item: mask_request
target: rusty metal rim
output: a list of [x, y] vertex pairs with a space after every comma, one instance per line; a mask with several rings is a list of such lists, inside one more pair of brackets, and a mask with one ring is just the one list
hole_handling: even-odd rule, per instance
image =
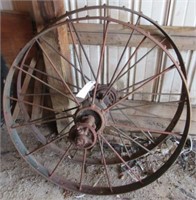
[[[180, 65], [175, 61], [166, 48], [150, 35], [142, 30], [135, 27], [130, 24], [122, 22], [122, 21], [111, 18], [105, 17], [94, 17], [88, 16], [86, 17], [78, 18], [74, 19], [70, 19], [59, 23], [55, 23], [49, 27], [47, 27], [46, 31], [45, 29], [39, 34], [36, 36], [36, 40], [37, 39], [41, 36], [47, 32], [67, 23], [71, 21], [85, 20], [96, 19], [109, 20], [109, 21], [118, 23], [129, 28], [131, 28], [135, 30], [149, 38], [151, 40], [165, 52], [166, 52], [169, 57], [174, 64], [184, 82], [182, 89], [181, 96], [181, 102], [178, 107], [178, 108], [175, 113], [173, 119], [166, 129], [165, 131], [171, 131], [175, 126], [182, 113], [184, 105], [186, 101], [186, 97], [182, 94], [186, 94], [186, 89], [187, 87], [185, 83], [186, 81], [186, 75], [184, 66], [183, 62], [180, 61]], [[162, 135], [156, 139], [155, 143], [148, 146], [149, 150], [151, 150], [154, 148], [164, 140], [167, 136], [168, 135]], [[128, 161], [137, 157], [140, 157], [146, 153], [144, 150], [141, 150], [139, 154], [134, 154], [133, 157], [124, 157], [125, 161]], [[94, 160], [88, 160], [87, 163], [90, 164], [102, 164], [98, 161]], [[115, 164], [120, 163], [118, 162], [120, 161], [111, 159], [111, 160], [107, 162], [110, 164]], [[174, 49], [176, 51], [178, 51], [176, 53], [180, 60], [182, 59], [180, 54], [179, 51]], [[81, 159], [73, 159], [77, 162], [81, 162]], [[167, 38], [168, 39], [172, 41], [166, 33], [165, 34]], [[138, 14], [142, 17], [144, 16], [140, 14]], [[84, 11], [83, 8], [82, 11]], [[178, 68], [180, 67], [181, 69]]]
[[89, 18], [89, 17], [88, 16], [88, 18]]
[[[137, 182], [124, 186], [112, 187], [113, 191], [112, 193], [108, 187], [95, 187], [87, 186], [83, 185], [81, 192], [91, 194], [103, 195], [112, 194], [117, 194], [121, 193], [128, 192], [138, 189], [152, 182], [162, 175], [173, 163], [176, 159], [180, 152], [186, 140], [190, 123], [191, 110], [190, 105], [189, 94], [186, 83], [186, 75], [184, 65], [180, 54], [172, 40], [168, 36], [168, 38], [172, 44], [180, 62], [180, 70], [177, 64], [175, 64], [183, 82], [182, 93], [187, 95], [185, 96], [181, 95], [182, 104], [181, 102], [175, 114], [173, 119], [169, 125], [166, 130], [169, 131], [174, 128], [182, 112], [186, 100], [187, 110], [187, 118], [185, 126], [182, 137], [178, 146], [176, 150], [165, 164], [158, 170], [152, 175], [142, 180], [142, 182]], [[39, 173], [51, 181], [67, 189], [74, 190], [78, 191], [78, 186], [80, 185], [74, 183], [70, 184], [70, 181], [61, 180], [61, 177], [55, 176], [49, 177], [48, 170], [41, 165], [42, 164], [37, 163], [35, 158], [31, 155], [32, 156], [25, 156], [28, 151], [20, 139], [16, 130], [8, 126], [8, 128], [11, 138], [17, 149], [21, 155], [30, 165], [32, 167]], [[10, 106], [7, 101], [7, 97], [9, 95], [11, 80], [13, 76], [15, 70], [12, 66], [12, 68], [9, 73], [8, 77], [6, 81], [4, 93], [4, 101], [3, 103], [5, 119], [8, 122], [13, 122], [12, 117], [10, 111]], [[45, 30], [37, 36], [28, 43], [21, 51], [18, 55], [13, 64], [13, 66], [16, 65], [22, 57], [27, 50], [29, 46], [34, 42], [34, 39], [37, 39], [40, 35], [44, 34]], [[95, 8], [114, 8], [113, 6], [96, 6]], [[84, 11], [86, 9], [90, 9], [93, 7], [86, 7], [78, 10]], [[125, 10], [129, 11], [131, 10], [119, 7], [114, 7], [117, 9], [121, 9]], [[167, 137], [162, 135], [159, 139], [161, 141]], [[156, 26], [156, 23], [151, 20], [148, 20]], [[165, 48], [158, 45], [165, 51], [167, 51]], [[71, 11], [65, 15], [67, 16], [70, 15]], [[160, 27], [156, 27], [160, 30], [164, 33]], [[72, 14], [77, 12], [77, 10], [72, 12]], [[134, 12], [132, 13], [139, 14]], [[144, 16], [140, 14], [140, 16]]]

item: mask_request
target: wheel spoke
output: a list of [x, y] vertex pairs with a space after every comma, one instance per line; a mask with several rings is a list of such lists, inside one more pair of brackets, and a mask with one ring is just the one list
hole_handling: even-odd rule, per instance
[[131, 62], [131, 60], [133, 57], [137, 52], [139, 48], [145, 40], [147, 38], [145, 35], [138, 45], [135, 50], [131, 55], [128, 60], [117, 75], [116, 74], [116, 78], [113, 80], [114, 81], [110, 83], [108, 88], [103, 97], [103, 100], [106, 96], [110, 91], [112, 87], [117, 80], [121, 74], [125, 69], [127, 65]]
[[62, 81], [64, 86], [65, 86], [65, 89], [67, 89], [72, 97], [73, 97], [74, 100], [79, 106], [80, 104], [75, 96], [72, 92], [62, 76], [52, 61], [47, 53], [44, 49], [44, 48], [38, 40], [36, 40], [36, 41], [40, 47], [43, 53], [46, 57], [47, 59], [50, 63], [52, 67], [56, 72], [58, 76], [59, 76]]
[[57, 169], [59, 165], [60, 165], [67, 155], [73, 144], [70, 144], [69, 146], [64, 153], [55, 167], [52, 171], [49, 176], [51, 177]]
[[17, 125], [12, 125], [11, 128], [15, 128], [27, 126], [31, 125], [42, 124], [46, 124], [47, 123], [56, 121], [69, 118], [73, 118], [75, 116], [73, 115], [67, 115], [69, 116], [58, 117], [51, 119], [45, 120], [39, 121], [41, 120], [35, 121], [29, 121], [25, 123]]
[[[135, 30], [136, 29], [132, 29], [132, 30], [126, 44], [122, 53], [116, 67], [112, 77], [110, 81], [109, 88], [110, 86], [111, 82], [112, 83], [115, 76], [119, 67], [123, 57], [126, 51], [130, 41], [132, 37]], [[139, 16], [135, 24], [136, 28], [137, 26], [138, 25], [140, 20], [140, 16]], [[107, 95], [107, 92], [106, 93]]]
[[[136, 111], [141, 112], [148, 115], [148, 116], [143, 115], [144, 116], [142, 117], [156, 117], [158, 119], [163, 119], [161, 120], [165, 119], [169, 119], [161, 116], [162, 117], [158, 116], [160, 115], [154, 114], [150, 112], [143, 111], [143, 110], [136, 107], [134, 108], [135, 107], [131, 108]], [[143, 116], [141, 115], [134, 115], [135, 117], [139, 116], [137, 117], [141, 116]], [[131, 114], [130, 116], [132, 116]]]
[[86, 163], [87, 149], [84, 149], [83, 152], [83, 160], [81, 170], [80, 180], [79, 187], [80, 192], [82, 189], [82, 184], [84, 173], [85, 165]]
[[139, 176], [135, 174], [131, 168], [130, 167], [125, 161], [119, 154], [111, 145], [107, 140], [102, 134], [99, 134], [99, 135], [105, 142], [108, 146], [115, 154], [125, 165], [129, 170], [135, 179], [136, 181], [140, 181], [141, 183], [141, 180]]
[[[26, 92], [30, 83], [31, 78], [29, 76], [25, 76], [23, 84], [21, 83], [22, 73], [23, 72], [19, 71], [17, 79], [16, 90], [17, 88], [17, 95], [22, 92]], [[13, 116], [14, 121], [15, 121], [19, 113], [19, 111], [20, 109], [18, 104], [17, 101], [14, 109]], [[33, 46], [33, 44], [31, 44], [27, 51], [26, 50], [25, 56], [24, 56], [20, 65], [21, 68], [23, 68], [25, 61], [26, 58], [30, 51], [30, 50]], [[30, 62], [30, 66], [33, 68], [35, 68], [37, 63], [33, 57]], [[33, 73], [33, 69], [28, 69], [28, 73], [31, 74]], [[23, 97], [19, 96], [20, 100], [23, 100]], [[13, 87], [12, 85], [11, 87]]]
[[[129, 120], [131, 119], [126, 115], [128, 114], [125, 114], [121, 109], [120, 111], [125, 118], [131, 123], [133, 123], [136, 128], [138, 128], [138, 126], [133, 120]], [[151, 134], [150, 136], [146, 134], [144, 130], [142, 129], [140, 129], [140, 132], [144, 134], [150, 141], [154, 143], [154, 141], [151, 137]], [[148, 130], [147, 133], [149, 134]], [[118, 107], [118, 106], [117, 105], [117, 107]]]
[[108, 32], [109, 21], [107, 21], [104, 34], [103, 35], [103, 41], [101, 50], [101, 54], [99, 64], [97, 73], [96, 82], [93, 95], [92, 104], [92, 106], [95, 102], [95, 99], [98, 85], [98, 81], [100, 74], [101, 76], [103, 66], [102, 64], [103, 62], [105, 49], [107, 36]]
[[[73, 22], [71, 22], [71, 24], [76, 36], [77, 36], [78, 41], [83, 52], [87, 62], [89, 66], [91, 72], [94, 78], [94, 81], [96, 79], [95, 74], [93, 70], [93, 68], [88, 57], [83, 45], [77, 31], [75, 27]], [[73, 38], [72, 41], [74, 42]], [[71, 33], [71, 30], [70, 31]], [[71, 34], [72, 36], [72, 33]]]
[[120, 99], [116, 102], [110, 106], [105, 109], [104, 111], [107, 111], [121, 102], [125, 100], [128, 96], [132, 94], [139, 89], [148, 83], [153, 80], [155, 80], [162, 75], [171, 70], [175, 68], [175, 64], [172, 64], [172, 65], [161, 72], [153, 76], [151, 76], [151, 78], [146, 81], [140, 86], [136, 88], [129, 93], [124, 96], [124, 97]]
[[[106, 79], [107, 84], [109, 81], [109, 69], [108, 60], [107, 63], [107, 70], [106, 68], [104, 72], [105, 61], [104, 57], [105, 59], [105, 52], [104, 50], [103, 57], [102, 67], [103, 69], [101, 75], [101, 84], [104, 84], [104, 74], [106, 70], [107, 81]], [[103, 33], [105, 33], [107, 26], [106, 20], [105, 20], [108, 14], [108, 11], [106, 7], [104, 7], [103, 16], [104, 16], [103, 25]], [[105, 49], [106, 48], [107, 55], [109, 52], [108, 53], [108, 48], [106, 45]], [[101, 51], [100, 49], [100, 53], [101, 55]], [[101, 22], [102, 24], [102, 19]]]
[[[121, 141], [124, 146], [128, 156], [130, 157], [131, 156], [127, 148], [126, 144], [125, 144], [123, 139], [121, 135], [118, 133], [118, 135]], [[115, 125], [115, 121], [112, 115], [112, 114], [111, 110], [109, 113], [112, 120]]]
[[107, 178], [108, 184], [109, 187], [111, 192], [113, 191], [112, 188], [112, 187], [109, 176], [107, 167], [106, 160], [104, 154], [103, 147], [103, 143], [100, 138], [100, 136], [98, 136], [98, 140], [101, 152], [102, 160], [102, 161], [104, 165], [105, 173]]
[[[141, 84], [147, 81], [152, 79], [152, 76], [150, 77], [149, 77], [143, 80], [133, 84], [127, 87], [120, 90], [118, 91], [121, 93], [125, 90], [127, 90]], [[153, 76], [154, 77], [156, 77], [156, 75]], [[126, 94], [126, 93], [125, 92], [125, 94]]]
[[[111, 79], [108, 89], [105, 93], [103, 97], [104, 99], [106, 95], [107, 95], [114, 84], [115, 82], [121, 78], [126, 74], [134, 67], [151, 52], [152, 52], [152, 50], [156, 47], [157, 47], [158, 44], [157, 44], [155, 45], [146, 53], [138, 60], [130, 67], [128, 67], [128, 69], [123, 73], [122, 73], [124, 70], [127, 64], [128, 65], [130, 63], [131, 59], [135, 53], [136, 51], [135, 49], [134, 53], [130, 56], [130, 61], [126, 63], [126, 64], [122, 69], [118, 75], [116, 77], [114, 81], [113, 82], [114, 77]], [[166, 39], [164, 38], [160, 43], [164, 42]], [[124, 90], [129, 88], [129, 86], [126, 88], [122, 90]], [[141, 45], [141, 44], [142, 43], [138, 44]], [[141, 42], [143, 42], [142, 40]]]
[[[149, 50], [139, 59], [131, 66], [123, 73], [118, 77], [118, 81], [120, 79], [126, 74], [134, 67], [137, 65], [135, 64], [137, 64], [142, 60], [151, 52], [153, 51], [151, 50], [153, 50], [159, 45], [157, 44], [156, 44]], [[162, 43], [166, 40], [164, 37], [164, 39], [159, 42]]]
[[86, 84], [86, 82], [83, 70], [84, 68], [82, 65], [82, 63], [79, 57], [79, 54], [78, 54], [75, 42], [73, 34], [70, 26], [70, 22], [68, 22], [68, 26], [70, 33], [73, 45], [74, 50], [77, 60], [79, 64], [80, 72], [81, 70], [82, 79], [84, 84], [82, 85]]
[[[147, 102], [145, 101], [141, 103], [143, 104], [135, 105], [129, 105], [121, 103], [118, 104], [122, 106], [123, 107], [110, 109], [113, 111], [119, 110], [122, 109], [122, 110], [127, 109], [132, 109], [144, 107], [149, 106], [153, 106], [157, 104], [162, 104], [160, 105], [169, 104], [173, 104], [171, 105], [175, 104], [178, 104], [186, 101], [184, 100], [178, 100], [180, 101], [175, 101], [161, 102], [157, 103]], [[146, 111], [141, 111], [144, 112]], [[130, 103], [132, 103], [131, 101]], [[115, 107], [117, 107], [116, 105]]]
[[[137, 92], [135, 94], [147, 95], [145, 94], [155, 96], [167, 95], [168, 97], [168, 95], [175, 96], [179, 96], [183, 94], [179, 93], [167, 93], [153, 92], [143, 92], [141, 93]], [[135, 83], [135, 84], [128, 87], [124, 89], [117, 91], [120, 92], [123, 94], [124, 93], [128, 93], [126, 92], [122, 92], [125, 90], [135, 86], [136, 85], [140, 84], [142, 82], [144, 81], [141, 81], [141, 82]], [[181, 102], [179, 101], [170, 101], [166, 102], [159, 102], [162, 103], [169, 103], [172, 102], [170, 103], [174, 102], [172, 103]], [[145, 80], [149, 80], [147, 79], [149, 78], [145, 79]]]
[[[26, 64], [22, 65], [33, 70], [48, 77], [53, 79], [56, 80], [61, 81], [59, 82], [63, 83], [61, 79], [56, 77], [52, 75], [50, 75], [42, 71], [35, 68], [33, 68], [28, 65], [24, 65]], [[70, 83], [66, 82], [67, 84], [68, 85], [75, 88], [80, 89], [81, 89], [81, 88]]]
[[37, 80], [43, 84], [54, 90], [60, 94], [64, 96], [74, 102], [78, 104], [78, 102], [77, 102], [73, 99], [71, 98], [67, 95], [54, 87], [42, 80], [33, 75], [25, 70], [17, 66], [13, 66], [16, 68], [20, 70], [26, 74]]
[[114, 123], [116, 124], [110, 123], [108, 121], [108, 126], [114, 126], [119, 128], [123, 128], [128, 130], [139, 131], [142, 129], [144, 131], [157, 134], [170, 135], [181, 136], [181, 133], [179, 132], [172, 132], [159, 130], [146, 128], [140, 127], [133, 127], [129, 125], [120, 123]]
[[31, 96], [49, 96], [52, 95], [50, 96], [57, 95], [59, 94], [57, 93], [20, 93], [19, 95], [24, 97]]
[[163, 163], [162, 159], [161, 161], [160, 158], [153, 153], [152, 150], [150, 150], [143, 145], [138, 142], [130, 136], [129, 136], [125, 133], [119, 129], [113, 126], [111, 126], [115, 129], [121, 134], [125, 137], [127, 137], [127, 139], [128, 139], [143, 149], [148, 153], [150, 154], [157, 159], [157, 160], [162, 162]]
[[39, 105], [39, 104], [32, 103], [24, 100], [20, 100], [16, 98], [12, 97], [7, 97], [8, 99], [13, 100], [17, 102], [22, 103], [33, 106], [39, 107], [46, 110], [54, 112], [60, 112], [58, 111], [57, 111], [51, 108]]
[[57, 80], [61, 82], [62, 83], [63, 83], [61, 79], [52, 75], [50, 75], [45, 72], [38, 69], [32, 67], [28, 65], [24, 64], [23, 66], [27, 68], [31, 69], [37, 72], [46, 76], [55, 80]]
[[30, 155], [46, 147], [52, 143], [63, 138], [68, 135], [69, 132], [67, 132], [61, 135], [60, 134], [64, 132], [64, 129], [65, 131], [67, 127], [68, 128], [71, 124], [72, 123], [74, 122], [72, 121], [66, 125], [61, 131], [57, 137], [53, 139], [49, 142], [48, 142], [40, 147], [37, 148], [33, 150], [24, 156], [26, 156]]
[[144, 146], [135, 140], [130, 136], [129, 136], [118, 128], [117, 128], [114, 126], [112, 126], [113, 128], [125, 137], [139, 146], [147, 152], [149, 153], [151, 151]]
[[[60, 52], [50, 44], [43, 38], [40, 39], [42, 40], [55, 52], [62, 57], [65, 61], [69, 63], [69, 65], [68, 66], [73, 68], [78, 72], [81, 74], [83, 73], [72, 63]], [[90, 81], [90, 77], [89, 79], [86, 75], [84, 75], [87, 80]]]
[[74, 107], [63, 111], [62, 112], [58, 112], [51, 114], [53, 115], [49, 115], [46, 117], [41, 117], [30, 121], [33, 122], [38, 122], [36, 121], [51, 119], [53, 116], [54, 118], [54, 114], [56, 116], [60, 114], [68, 112], [78, 108], [78, 106]]

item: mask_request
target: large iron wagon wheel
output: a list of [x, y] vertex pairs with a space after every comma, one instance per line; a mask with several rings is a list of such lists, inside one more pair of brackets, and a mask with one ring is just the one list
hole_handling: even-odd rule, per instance
[[[189, 95], [186, 83], [186, 72], [180, 53], [171, 39], [156, 23], [144, 15], [122, 7], [108, 6], [98, 6], [86, 7], [66, 13], [34, 37], [21, 51], [16, 58], [9, 72], [5, 85], [3, 106], [6, 124], [12, 141], [23, 158], [39, 173], [49, 180], [66, 189], [90, 194], [101, 195], [116, 194], [133, 191], [149, 184], [161, 176], [174, 162], [182, 149], [187, 137], [190, 121], [190, 108]], [[93, 23], [95, 22], [102, 27], [102, 43], [100, 47], [94, 46], [98, 51], [99, 58], [96, 63], [92, 60], [82, 37], [91, 32], [96, 38], [96, 30], [89, 28], [86, 32], [80, 33], [78, 24], [85, 22]], [[115, 67], [107, 57], [108, 41], [112, 34], [111, 29], [116, 26], [125, 28], [129, 34], [124, 45], [116, 59]], [[51, 36], [61, 28], [68, 29], [70, 41], [70, 57], [65, 57], [62, 51], [51, 42]], [[179, 93], [173, 94], [166, 100], [162, 97], [167, 94], [162, 92], [160, 83], [164, 83], [170, 75], [174, 77], [173, 82], [177, 80]], [[117, 19], [111, 14], [116, 11], [129, 14], [136, 22], [130, 23]], [[144, 66], [143, 61], [153, 55], [159, 52], [164, 58], [164, 62], [157, 68], [158, 62], [154, 60]], [[161, 113], [154, 113], [154, 108], [158, 106], [170, 105], [172, 109], [166, 116]], [[54, 57], [58, 57], [62, 66], [70, 69], [72, 78], [64, 76]], [[39, 117], [32, 117], [31, 111], [34, 107], [40, 109]], [[136, 73], [138, 69], [149, 72], [145, 77], [141, 73], [139, 78]], [[150, 24], [153, 28], [147, 31], [144, 26], [139, 25], [143, 23]], [[60, 99], [61, 105], [54, 106], [53, 98]], [[16, 105], [13, 112], [9, 101], [14, 101]], [[39, 92], [31, 87], [37, 83], [39, 84]], [[10, 91], [15, 86], [16, 94], [11, 96]], [[36, 104], [33, 100], [36, 96], [42, 99]], [[118, 176], [118, 172], [124, 173], [124, 178]], [[57, 129], [55, 123], [62, 122]], [[47, 70], [43, 67], [43, 59]], [[147, 48], [143, 45], [150, 44]], [[154, 70], [150, 69], [155, 65]]]

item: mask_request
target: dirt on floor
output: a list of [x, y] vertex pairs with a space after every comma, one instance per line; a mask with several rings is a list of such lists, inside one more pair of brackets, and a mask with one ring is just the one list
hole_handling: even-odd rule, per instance
[[51, 183], [46, 180], [41, 176], [34, 171], [20, 156], [16, 150], [9, 137], [9, 136], [4, 125], [1, 130], [1, 160], [0, 183], [0, 199], [3, 200], [39, 200], [45, 199], [50, 200], [64, 200], [81, 199], [88, 200], [92, 199], [97, 200], [105, 200], [103, 199], [111, 200], [115, 199], [124, 200], [147, 200], [156, 200], [160, 199], [169, 200], [196, 200], [196, 178], [195, 157], [195, 153], [191, 153], [187, 156], [185, 158], [181, 157], [178, 160], [165, 174], [153, 183], [143, 188], [133, 192], [120, 195], [104, 196], [100, 196], [86, 195], [73, 192], [65, 190]]

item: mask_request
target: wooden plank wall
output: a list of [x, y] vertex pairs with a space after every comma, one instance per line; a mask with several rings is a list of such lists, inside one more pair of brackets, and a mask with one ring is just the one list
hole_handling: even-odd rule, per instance
[[1, 28], [2, 26], [1, 33], [1, 52], [3, 55], [5, 59], [8, 66], [9, 67], [12, 63], [16, 56], [23, 47], [33, 36], [32, 20], [31, 19], [28, 13], [15, 12], [11, 11], [2, 11], [1, 14]]
[[[180, 1], [166, 1], [162, 0], [158, 1], [152, 0], [131, 1], [127, 0], [120, 1], [108, 0], [110, 1], [102, 0], [86, 0], [82, 1], [78, 0], [74, 1], [64, 0], [65, 4], [67, 10], [71, 10], [88, 5], [88, 6], [92, 5], [108, 3], [112, 5], [120, 6], [124, 5], [129, 8], [133, 9], [137, 11], [141, 11], [148, 16], [155, 20], [161, 25], [166, 26], [171, 26], [166, 28], [168, 32], [173, 33], [174, 28], [173, 30], [172, 26], [184, 26], [191, 27], [187, 29], [191, 31], [191, 38], [195, 33], [195, 26], [196, 20], [195, 16], [196, 10], [195, 1], [188, 0]], [[130, 83], [143, 78], [147, 77], [157, 69], [157, 63], [159, 63], [160, 67], [163, 67], [163, 63], [169, 62], [164, 56], [161, 52], [157, 51], [152, 55], [148, 57], [142, 61], [141, 66], [145, 66], [143, 70], [140, 66], [134, 73], [130, 73], [127, 77], [123, 78], [126, 82], [128, 78]], [[187, 49], [190, 44], [185, 48], [182, 45], [181, 49], [181, 53], [185, 62], [185, 66], [187, 67], [189, 88], [191, 92], [191, 101], [193, 105], [196, 105], [196, 52], [194, 48], [194, 45]], [[176, 96], [170, 95], [173, 93], [178, 93], [179, 91], [177, 74], [173, 73], [169, 78], [160, 80], [155, 84], [147, 88], [144, 88], [143, 92], [151, 92], [155, 88], [157, 92], [167, 93], [168, 95], [161, 96], [158, 100], [162, 102], [170, 100], [176, 100]], [[122, 47], [115, 46], [108, 46], [106, 51], [107, 53], [104, 63], [105, 66], [111, 66], [108, 72], [109, 76], [112, 74], [112, 69], [116, 64], [115, 56], [117, 58], [122, 51]], [[99, 60], [100, 52], [100, 46], [96, 44], [91, 45], [86, 42], [85, 49], [91, 61], [95, 71], [97, 70], [96, 67]], [[16, 1], [11, 4], [8, 0], [11, 10], [12, 9], [23, 11], [27, 9], [30, 14], [33, 15], [30, 7], [26, 4], [18, 5], [23, 1]], [[107, 14], [112, 14], [115, 18], [127, 21], [130, 19], [130, 15], [117, 11]], [[144, 53], [147, 52], [148, 48], [144, 48], [133, 58], [133, 62]], [[142, 97], [135, 95], [135, 100], [144, 100], [150, 97], [147, 95]], [[86, 61], [83, 54], [82, 56], [84, 67], [87, 66]], [[98, 28], [100, 22], [97, 20], [95, 20], [90, 23], [95, 23]], [[85, 71], [87, 75], [90, 74], [88, 66]], [[123, 62], [125, 62], [129, 55], [127, 52]], [[84, 15], [91, 15], [91, 11], [84, 13]], [[150, 25], [142, 21], [141, 20], [141, 25]], [[135, 23], [137, 19], [133, 18], [131, 22]], [[182, 34], [181, 29], [177, 28], [180, 30], [177, 34]], [[151, 66], [152, 71], [146, 70]], [[72, 59], [73, 61], [73, 51], [71, 50]], [[131, 54], [134, 50], [134, 47], [131, 50]], [[26, 36], [32, 37], [30, 35], [26, 34]], [[2, 8], [2, 4], [0, 4], [0, 8]], [[85, 23], [89, 23], [89, 21], [85, 21]], [[76, 78], [73, 76], [74, 82]], [[65, 12], [62, 9], [61, 13]], [[176, 82], [173, 81], [175, 78]], [[28, 23], [29, 26], [31, 23]], [[81, 23], [81, 27], [83, 26]]]
[[[169, 1], [159, 0], [161, 1], [152, 0], [144, 1], [146, 0], [137, 1], [133, 1], [125, 0], [121, 1], [113, 0], [105, 1], [107, 0], [78, 0], [74, 1], [64, 0], [67, 10], [71, 10], [88, 5], [88, 6], [102, 4], [106, 3], [107, 4], [119, 6], [125, 6], [136, 11], [142, 11], [144, 14], [158, 22], [160, 25], [167, 26], [179, 26], [194, 27], [196, 26], [196, 6], [196, 2], [191, 0], [177, 1]], [[175, 41], [181, 41], [178, 43], [183, 45], [180, 46], [181, 51], [185, 64], [187, 68], [188, 76], [188, 81], [190, 92], [192, 105], [196, 105], [196, 52], [193, 45], [191, 43], [190, 37], [185, 40], [180, 37]], [[174, 99], [178, 98], [170, 94], [179, 92], [178, 81], [173, 81], [174, 77], [179, 76], [175, 73], [168, 79], [159, 80], [153, 87], [156, 88], [156, 91], [169, 94], [163, 96], [158, 99], [160, 101], [166, 101], [170, 99]], [[0, 3], [0, 7], [1, 7], [19, 10], [23, 10], [27, 9], [31, 13], [33, 12], [28, 5], [30, 1], [17, 1], [13, 0], [13, 2], [9, 0], [10, 1], [2, 2]], [[97, 63], [99, 55], [99, 46], [93, 46], [88, 43], [85, 47], [90, 56], [93, 63]], [[122, 50], [121, 47], [108, 47], [106, 52], [107, 52], [105, 63], [113, 65], [112, 63], [115, 63], [115, 60], [111, 60], [111, 56], [119, 54]], [[155, 63], [165, 63], [169, 62], [166, 60], [161, 52], [158, 52], [153, 55], [147, 59], [142, 64], [147, 66], [150, 60]], [[129, 21], [130, 17], [129, 15], [121, 12], [116, 11], [112, 13], [110, 13], [118, 19], [126, 20]], [[134, 76], [130, 73], [130, 82], [133, 81]], [[139, 72], [135, 71], [135, 76], [137, 79], [137, 74], [141, 74], [140, 70]], [[136, 18], [133, 18], [132, 23], [136, 23]], [[141, 20], [141, 24], [149, 25]], [[141, 76], [145, 77], [145, 70], [143, 70], [143, 74]], [[96, 19], [93, 23], [100, 23]], [[192, 43], [195, 43], [195, 39], [193, 37]], [[190, 46], [190, 50], [186, 50], [188, 46]], [[142, 51], [146, 53], [147, 49], [144, 49]], [[92, 15], [89, 11], [87, 14]], [[182, 43], [186, 44], [186, 48]], [[135, 51], [133, 47], [131, 51]], [[84, 64], [86, 59], [83, 59]], [[132, 59], [134, 60], [138, 55]], [[166, 27], [166, 30], [170, 31]], [[116, 40], [112, 40], [112, 42]], [[141, 54], [140, 52], [137, 54]]]
[[[169, 26], [162, 26], [166, 33], [171, 36], [173, 40], [176, 45], [177, 45], [179, 50], [187, 51], [190, 50], [196, 50], [196, 28], [194, 27], [183, 27], [177, 26], [173, 27]], [[92, 19], [88, 24], [86, 23], [76, 23], [75, 26], [80, 36], [82, 43], [88, 45], [101, 45], [102, 43], [102, 39], [103, 25], [101, 24], [96, 24], [92, 23]], [[110, 46], [125, 46], [127, 41], [130, 34], [130, 29], [122, 25], [116, 24], [111, 24], [108, 29], [107, 41], [107, 45]], [[162, 33], [156, 29], [151, 25], [139, 25], [137, 26], [141, 29], [145, 29], [146, 32], [150, 32], [152, 36], [153, 36], [159, 40], [161, 40], [162, 36]], [[138, 45], [142, 38], [142, 35], [137, 32], [134, 32], [133, 35], [132, 39], [129, 43], [128, 46], [130, 47], [134, 47]], [[153, 41], [147, 40], [142, 45], [142, 47], [153, 47], [154, 45]], [[163, 43], [169, 49], [171, 48], [167, 43]], [[116, 41], [115, 38], [119, 38]], [[70, 41], [71, 43], [71, 38]]]
[[[51, 19], [53, 19], [63, 14], [65, 9], [63, 1], [41, 1], [36, 0], [32, 1], [33, 11], [35, 19], [38, 33]], [[43, 55], [45, 66], [46, 73], [51, 76], [58, 77], [65, 81], [72, 82], [70, 68], [66, 65], [68, 65], [59, 55], [55, 54], [53, 50], [46, 45], [45, 43], [40, 41], [40, 47], [43, 51]], [[57, 31], [52, 31], [42, 37], [47, 40], [50, 44], [61, 52], [63, 56], [69, 59], [70, 55], [68, 43], [67, 30], [64, 28], [57, 28]], [[53, 109], [58, 110], [63, 110], [69, 107], [71, 103], [68, 98], [59, 97], [55, 95], [56, 96], [51, 96], [52, 105]], [[64, 92], [67, 90], [62, 83], [54, 79], [48, 77], [47, 80], [48, 83], [53, 86], [60, 91]], [[57, 128], [59, 132], [63, 129], [65, 123], [66, 123], [67, 119], [62, 120], [57, 120]], [[60, 76], [56, 71], [53, 66], [54, 65], [57, 69], [60, 74]]]

